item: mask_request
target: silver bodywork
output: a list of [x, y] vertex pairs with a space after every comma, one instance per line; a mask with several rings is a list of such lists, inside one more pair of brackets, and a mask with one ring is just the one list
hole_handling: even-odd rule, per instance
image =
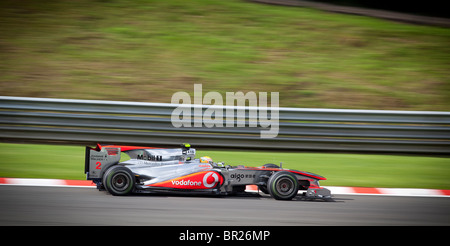
[[[215, 163], [202, 163], [195, 158], [196, 150], [192, 148], [183, 148], [167, 149], [151, 148], [127, 146], [106, 146], [102, 147], [99, 145], [95, 148], [86, 147], [86, 156], [85, 171], [87, 175], [87, 179], [94, 181], [100, 190], [103, 185], [103, 177], [108, 168], [117, 165], [125, 167], [131, 171], [136, 178], [135, 188], [134, 192], [189, 191], [204, 192], [215, 194], [231, 194], [244, 191], [247, 185], [256, 185], [263, 188], [267, 186], [267, 182], [271, 175], [278, 171], [284, 171], [293, 172], [301, 185], [299, 189], [307, 191], [303, 194], [308, 197], [317, 198], [327, 198], [331, 197], [330, 192], [326, 189], [319, 187], [318, 180], [321, 176], [305, 172], [293, 170], [277, 168], [245, 167], [241, 166], [233, 167]], [[188, 188], [170, 187], [170, 180], [173, 184], [181, 181], [173, 181], [180, 178], [207, 172], [212, 172], [205, 176], [203, 182], [208, 176], [212, 175], [217, 182], [220, 174], [220, 184], [202, 189], [191, 190]], [[121, 161], [121, 153], [126, 153], [130, 158], [129, 160]], [[157, 186], [160, 184], [168, 181], [169, 186]]]

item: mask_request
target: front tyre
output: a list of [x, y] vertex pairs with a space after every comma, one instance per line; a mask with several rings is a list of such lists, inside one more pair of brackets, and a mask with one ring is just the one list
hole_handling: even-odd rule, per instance
[[135, 177], [129, 169], [122, 166], [112, 166], [105, 174], [104, 185], [107, 191], [111, 194], [115, 196], [122, 196], [127, 195], [133, 191], [135, 184]]
[[272, 197], [277, 200], [290, 200], [294, 198], [298, 193], [299, 185], [297, 179], [295, 175], [289, 172], [281, 171], [283, 172], [278, 172], [274, 174], [270, 177], [268, 182], [267, 189]]

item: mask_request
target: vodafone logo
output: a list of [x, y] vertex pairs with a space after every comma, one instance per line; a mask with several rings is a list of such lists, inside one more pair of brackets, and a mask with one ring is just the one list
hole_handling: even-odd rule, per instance
[[214, 186], [219, 180], [217, 173], [213, 172], [208, 172], [208, 173], [204, 175], [203, 180], [203, 185], [208, 188], [210, 188]]
[[172, 185], [183, 186], [201, 186], [201, 182], [199, 182], [188, 180], [174, 180], [176, 181], [171, 181], [172, 183]]
[[175, 188], [190, 189], [209, 189], [215, 187], [218, 183], [222, 184], [223, 180], [222, 176], [216, 172], [212, 171], [206, 171], [204, 172], [196, 173], [171, 180], [159, 183], [153, 184], [150, 186], [167, 187]]

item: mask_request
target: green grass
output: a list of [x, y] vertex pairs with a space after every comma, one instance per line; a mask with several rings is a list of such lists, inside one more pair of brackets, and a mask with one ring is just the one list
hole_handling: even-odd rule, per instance
[[46, 145], [32, 144], [14, 144], [0, 143], [0, 155], [1, 159], [0, 170], [0, 176], [3, 177], [28, 178], [41, 178], [64, 179], [70, 179], [81, 180], [86, 178], [84, 171], [84, 148], [77, 146]]
[[173, 92], [182, 91], [193, 93], [193, 83], [203, 83], [203, 92], [216, 91], [220, 93], [242, 91], [280, 91], [280, 106], [291, 107], [425, 110], [450, 110], [450, 86], [450, 29], [398, 23], [369, 17], [329, 13], [311, 9], [258, 4], [240, 0], [140, 0], [132, 1], [118, 0], [102, 1], [82, 0], [76, 1], [62, 0], [24, 1], [6, 0], [0, 2], [0, 91], [0, 95], [86, 99], [144, 101], [169, 103]]
[[[328, 186], [392, 187], [397, 188], [429, 188], [450, 189], [450, 158], [411, 156], [354, 154], [289, 153], [277, 152], [197, 150], [197, 157], [208, 155], [216, 162], [221, 161], [228, 165], [237, 165], [258, 166], [268, 163], [278, 164], [282, 161], [285, 168], [307, 171], [319, 174], [327, 178], [321, 185]], [[0, 177], [33, 178], [76, 179], [85, 180], [84, 167], [84, 146], [45, 145], [31, 144], [14, 144], [0, 143]]]

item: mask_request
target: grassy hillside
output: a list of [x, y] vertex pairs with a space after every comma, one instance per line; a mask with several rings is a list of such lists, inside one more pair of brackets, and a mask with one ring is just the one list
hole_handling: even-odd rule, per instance
[[421, 110], [450, 110], [450, 29], [396, 23], [367, 17], [327, 13], [311, 9], [264, 5], [238, 0], [137, 0], [133, 1], [117, 0], [60, 0], [24, 1], [2, 0], [0, 6], [0, 95], [42, 97], [159, 102], [170, 102], [171, 95], [179, 90], [193, 93], [193, 83], [203, 83], [203, 91], [233, 92], [238, 91], [280, 91], [280, 106], [300, 107]]

